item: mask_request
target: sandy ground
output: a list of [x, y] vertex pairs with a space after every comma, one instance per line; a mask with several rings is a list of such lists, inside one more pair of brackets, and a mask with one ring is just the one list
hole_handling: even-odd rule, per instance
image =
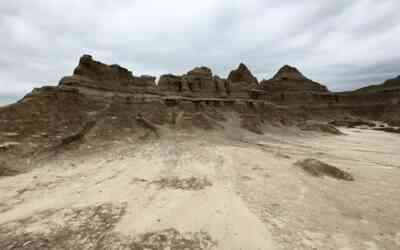
[[[0, 249], [225, 249], [229, 250], [276, 249], [368, 249], [400, 249], [400, 135], [361, 129], [341, 129], [346, 135], [332, 136], [271, 128], [269, 133], [262, 136], [237, 130], [222, 135], [218, 132], [200, 133], [178, 132], [165, 134], [158, 140], [147, 141], [143, 146], [127, 139], [117, 144], [110, 150], [93, 155], [66, 157], [50, 160], [29, 173], [0, 179]], [[306, 158], [314, 158], [333, 165], [352, 174], [356, 181], [349, 182], [328, 177], [320, 178], [311, 176], [292, 163]]]

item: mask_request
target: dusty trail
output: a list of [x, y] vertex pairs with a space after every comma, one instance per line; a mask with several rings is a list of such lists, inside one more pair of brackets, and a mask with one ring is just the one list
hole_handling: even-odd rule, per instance
[[[186, 134], [182, 132], [164, 134], [159, 140], [150, 141], [140, 147], [134, 143], [120, 143], [107, 152], [85, 157], [65, 157], [50, 161], [29, 173], [0, 179], [0, 249], [67, 249], [72, 246], [81, 249], [305, 249], [398, 249], [400, 245], [400, 173], [400, 157], [396, 152], [400, 146], [400, 136], [369, 130], [345, 129], [346, 136], [325, 136], [309, 133], [271, 133], [261, 136], [244, 133], [240, 138], [211, 133]], [[353, 174], [355, 182], [346, 182], [329, 178], [316, 178], [308, 175], [292, 164], [298, 160], [310, 157], [325, 161]]]

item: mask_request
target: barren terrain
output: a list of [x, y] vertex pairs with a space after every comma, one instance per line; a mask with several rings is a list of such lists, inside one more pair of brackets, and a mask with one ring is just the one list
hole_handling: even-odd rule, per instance
[[[339, 128], [345, 135], [326, 135], [290, 127], [281, 128], [269, 126], [263, 135], [254, 134], [242, 129], [239, 125], [226, 122], [224, 131], [181, 130], [171, 131], [167, 128], [162, 128], [160, 138], [151, 137], [141, 141], [127, 135], [108, 147], [91, 148], [83, 142], [78, 149], [46, 159], [31, 171], [16, 176], [0, 177], [0, 249], [224, 249], [228, 250], [243, 249], [343, 249], [394, 250], [400, 247], [400, 135], [359, 128]], [[353, 182], [325, 176], [312, 176], [294, 163], [305, 159], [315, 159], [336, 167], [352, 175]]]

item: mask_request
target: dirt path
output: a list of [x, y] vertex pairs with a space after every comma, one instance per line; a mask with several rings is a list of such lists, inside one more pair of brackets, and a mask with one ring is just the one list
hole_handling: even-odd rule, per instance
[[[291, 136], [275, 133], [260, 136], [244, 133], [239, 140], [212, 134], [203, 135], [171, 134], [141, 146], [133, 144], [122, 144], [110, 151], [91, 157], [65, 158], [47, 162], [44, 166], [26, 174], [0, 179], [0, 249], [233, 249], [398, 249], [400, 245], [400, 177], [400, 156], [395, 154], [400, 147], [400, 136], [375, 131], [359, 130], [345, 130], [346, 136], [295, 135]], [[334, 165], [353, 174], [355, 182], [345, 182], [329, 178], [316, 178], [308, 175], [292, 164], [303, 158], [315, 158]]]

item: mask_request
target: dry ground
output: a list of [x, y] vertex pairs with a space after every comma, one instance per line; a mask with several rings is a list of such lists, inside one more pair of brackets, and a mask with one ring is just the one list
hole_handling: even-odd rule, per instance
[[[164, 133], [161, 138], [148, 141], [142, 146], [128, 137], [116, 143], [111, 150], [88, 155], [76, 154], [61, 156], [43, 163], [41, 167], [20, 175], [0, 178], [0, 249], [224, 249], [228, 250], [277, 249], [370, 249], [400, 250], [400, 135], [364, 129], [341, 129], [346, 135], [326, 136], [311, 132], [300, 132], [294, 129], [270, 128], [265, 135], [257, 135], [238, 129], [234, 129], [227, 124], [225, 132], [198, 132], [186, 131]], [[353, 174], [354, 181], [349, 182], [328, 177], [313, 177], [293, 163], [306, 158], [318, 159]], [[81, 145], [81, 152], [85, 151], [85, 145]]]

